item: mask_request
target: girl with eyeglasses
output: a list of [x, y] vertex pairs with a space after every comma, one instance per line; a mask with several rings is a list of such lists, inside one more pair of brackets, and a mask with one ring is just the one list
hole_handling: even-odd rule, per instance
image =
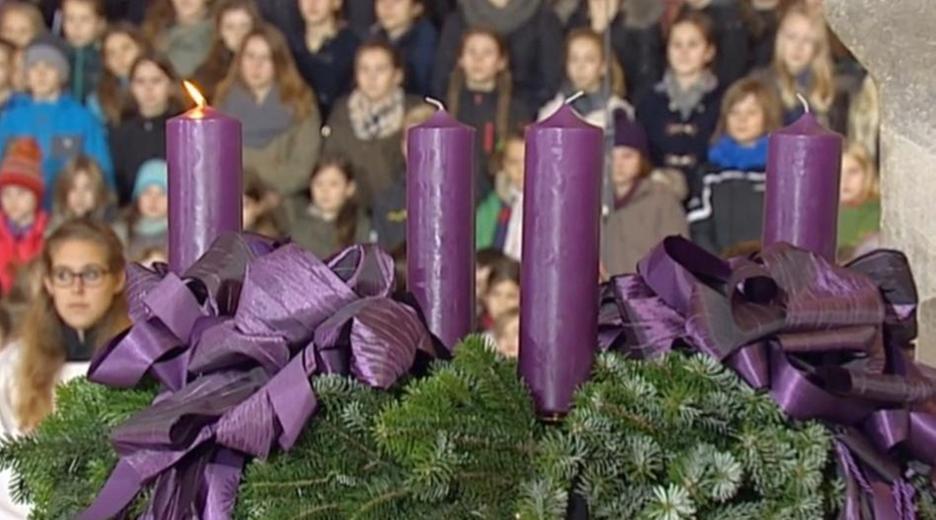
[[[86, 373], [92, 353], [129, 325], [125, 294], [124, 257], [119, 239], [107, 226], [84, 219], [67, 222], [48, 238], [41, 256], [41, 287], [26, 314], [15, 340], [0, 351], [0, 436], [15, 436], [30, 432], [54, 409], [54, 386]], [[0, 518], [25, 518], [29, 506], [14, 503], [9, 494], [9, 472], [0, 474]]]

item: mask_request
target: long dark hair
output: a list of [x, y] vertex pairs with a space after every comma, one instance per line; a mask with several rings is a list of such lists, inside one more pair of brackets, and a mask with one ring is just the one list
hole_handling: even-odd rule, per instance
[[[513, 94], [513, 87], [512, 78], [509, 70], [509, 52], [503, 38], [492, 30], [484, 28], [471, 28], [463, 34], [459, 49], [459, 56], [463, 54], [466, 43], [472, 36], [482, 36], [487, 37], [495, 41], [501, 56], [508, 61], [508, 65], [497, 75], [495, 90], [497, 94], [497, 99], [495, 121], [495, 131], [498, 141], [494, 148], [499, 148], [499, 144], [506, 138], [509, 132], [510, 116], [510, 107]], [[460, 93], [466, 82], [465, 74], [461, 67], [455, 67], [451, 74], [446, 99], [449, 111], [457, 117], [460, 107]]]
[[[129, 88], [122, 89], [120, 80], [104, 65], [97, 90], [97, 96], [106, 121], [115, 126], [126, 112], [127, 108], [132, 102], [132, 97], [129, 92]], [[139, 47], [141, 56], [150, 52], [150, 47], [142, 32], [133, 25], [126, 22], [121, 22], [108, 29], [101, 42], [106, 42], [112, 35], [123, 34], [129, 37]]]
[[[157, 66], [168, 78], [172, 87], [167, 108], [169, 114], [173, 114], [177, 113], [190, 104], [186, 102], [181, 90], [179, 78], [170, 62], [161, 54], [152, 52], [142, 55], [136, 60], [131, 68], [129, 77], [131, 82], [137, 71], [140, 66], [145, 63], [151, 63]], [[141, 115], [136, 100], [131, 96], [131, 101], [125, 110], [124, 117], [128, 117], [136, 115]]]
[[[346, 247], [354, 244], [357, 231], [359, 212], [359, 206], [356, 195], [352, 195], [345, 203], [337, 215], [335, 222], [335, 230], [337, 241], [340, 247]], [[343, 173], [347, 182], [354, 182], [355, 176], [350, 162], [343, 158], [334, 156], [322, 159], [315, 167], [310, 177], [310, 181], [327, 168], [334, 168]]]
[[220, 30], [222, 19], [228, 12], [237, 11], [245, 11], [252, 20], [252, 29], [256, 28], [263, 22], [254, 0], [222, 0], [216, 7], [214, 16], [215, 28], [213, 43], [206, 59], [196, 72], [194, 78], [205, 95], [211, 96], [219, 83], [226, 77], [233, 62], [238, 49], [230, 50], [226, 47]]
[[[26, 430], [34, 429], [53, 409], [53, 389], [59, 371], [65, 362], [66, 354], [57, 312], [51, 296], [46, 290], [40, 290], [26, 314], [21, 330], [22, 359], [15, 375], [19, 392], [19, 400], [14, 404], [21, 427]], [[125, 266], [122, 246], [118, 238], [107, 225], [86, 219], [78, 219], [63, 224], [47, 239], [41, 257], [42, 277], [49, 277], [52, 269], [52, 257], [55, 250], [68, 241], [80, 241], [92, 243], [104, 251], [109, 272], [122, 274]], [[97, 343], [94, 348], [98, 348], [130, 324], [124, 293], [116, 294], [110, 309], [89, 334]]]

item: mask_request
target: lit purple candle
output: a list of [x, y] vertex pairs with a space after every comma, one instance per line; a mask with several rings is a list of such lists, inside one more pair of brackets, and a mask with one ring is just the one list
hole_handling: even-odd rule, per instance
[[840, 170], [842, 151], [842, 140], [840, 136], [822, 127], [811, 113], [806, 113], [793, 124], [771, 134], [769, 138], [763, 232], [763, 246], [783, 241], [821, 255], [831, 261], [835, 260], [837, 244], [837, 224], [840, 188]]
[[207, 106], [204, 99], [194, 86], [185, 81], [186, 89], [199, 106], [168, 121], [166, 126], [169, 200], [169, 258], [170, 270], [181, 275], [205, 252], [219, 235], [228, 231], [238, 232], [242, 230], [242, 151], [240, 122]]
[[474, 129], [460, 123], [443, 110], [439, 110], [427, 122], [409, 129], [407, 137], [407, 286], [422, 309], [430, 330], [450, 350], [466, 335], [473, 332], [475, 315], [474, 198]]
[[543, 417], [559, 418], [568, 412], [573, 392], [589, 375], [597, 342], [600, 210], [601, 206], [603, 131], [582, 121], [569, 106], [563, 105], [556, 113], [526, 130], [523, 239], [522, 249], [519, 371], [532, 393], [537, 412]]

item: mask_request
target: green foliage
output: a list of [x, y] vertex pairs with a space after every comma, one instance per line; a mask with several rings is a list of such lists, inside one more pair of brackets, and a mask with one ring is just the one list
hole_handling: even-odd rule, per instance
[[[616, 354], [600, 355], [592, 378], [576, 393], [574, 409], [560, 426], [544, 426], [537, 421], [526, 389], [516, 374], [516, 362], [500, 358], [478, 338], [467, 339], [453, 361], [433, 364], [429, 377], [407, 380], [389, 392], [375, 390], [343, 376], [315, 376], [312, 381], [321, 406], [292, 451], [247, 464], [234, 514], [237, 519], [509, 519], [542, 520], [563, 518], [573, 491], [587, 501], [592, 518], [658, 520], [810, 519], [828, 517], [839, 508], [844, 484], [836, 476], [829, 432], [815, 423], [788, 423], [770, 398], [751, 389], [709, 357], [673, 354], [656, 361], [633, 361]], [[35, 503], [35, 519], [70, 519], [91, 502], [117, 460], [106, 438], [115, 426], [150, 402], [156, 390], [115, 391], [79, 379], [60, 388], [57, 411], [31, 436], [7, 441], [0, 449], [0, 464], [17, 472], [16, 495]], [[916, 479], [919, 518], [936, 520], [936, 500], [924, 476]], [[145, 500], [139, 498], [130, 516], [138, 516]]]
[[90, 383], [82, 377], [58, 388], [56, 400], [57, 411], [40, 425], [33, 435], [7, 440], [0, 448], [0, 468], [13, 470], [15, 474], [13, 493], [15, 499], [34, 503], [32, 515], [37, 519], [71, 519], [91, 502], [118, 460], [108, 440], [109, 432], [133, 413], [147, 406], [155, 395], [155, 388], [136, 390], [116, 390]]
[[811, 423], [791, 424], [784, 420], [775, 404], [767, 396], [755, 392], [710, 357], [673, 354], [657, 361], [633, 362], [613, 353], [599, 356], [593, 378], [576, 393], [574, 408], [565, 421], [558, 437], [551, 436], [538, 447], [537, 480], [523, 488], [530, 491], [519, 499], [522, 518], [562, 518], [561, 511], [539, 505], [559, 501], [560, 493], [567, 491], [572, 474], [580, 476], [575, 490], [588, 502], [592, 518], [635, 518], [651, 520], [678, 520], [686, 518], [820, 518], [832, 509], [824, 494], [831, 442], [829, 434], [819, 425]]

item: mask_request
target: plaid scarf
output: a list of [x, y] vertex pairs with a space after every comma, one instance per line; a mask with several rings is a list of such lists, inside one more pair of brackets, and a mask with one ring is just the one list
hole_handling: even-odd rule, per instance
[[404, 94], [402, 88], [397, 88], [392, 94], [381, 101], [375, 103], [369, 99], [358, 90], [353, 91], [348, 100], [349, 115], [353, 132], [358, 139], [365, 140], [370, 140], [388, 137], [399, 131], [402, 127], [404, 114]]

